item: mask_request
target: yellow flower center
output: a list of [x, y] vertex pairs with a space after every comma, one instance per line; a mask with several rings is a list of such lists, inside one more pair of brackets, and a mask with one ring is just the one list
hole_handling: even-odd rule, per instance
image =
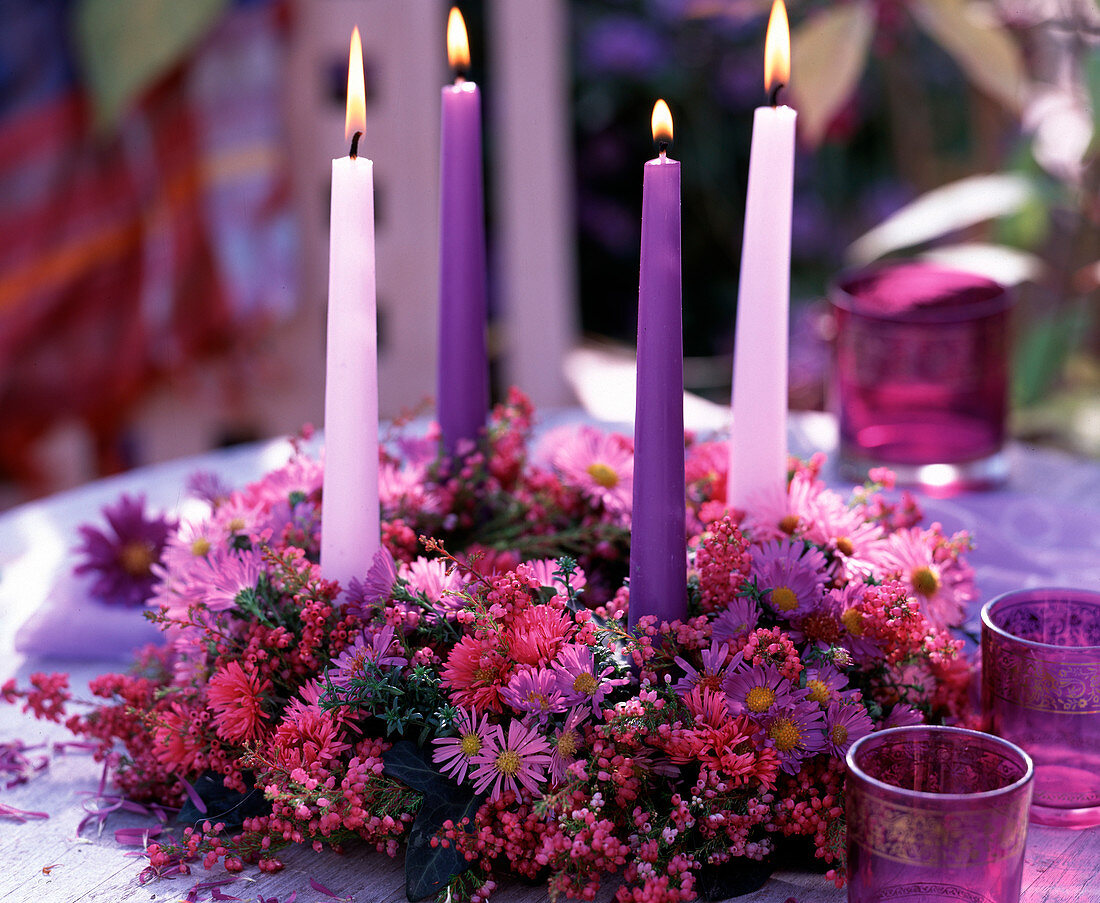
[[788, 752], [798, 746], [802, 740], [802, 733], [798, 726], [789, 719], [783, 718], [775, 720], [768, 730], [768, 736], [775, 742], [776, 748], [782, 752]]
[[940, 586], [940, 581], [938, 575], [931, 567], [925, 566], [916, 569], [911, 573], [910, 578], [912, 584], [915, 590], [920, 594], [927, 597], [931, 597], [936, 593]]
[[528, 693], [526, 701], [532, 711], [537, 710], [545, 711], [548, 707], [548, 701], [545, 695], [534, 691]]
[[230, 532], [239, 533], [245, 529], [245, 523], [244, 519], [240, 517], [237, 517], [230, 520], [227, 525]]
[[781, 611], [790, 611], [798, 608], [798, 597], [792, 590], [784, 586], [772, 590], [770, 594], [770, 600], [773, 606]]
[[503, 751], [497, 756], [496, 763], [497, 769], [503, 774], [513, 776], [518, 772], [521, 764], [521, 759], [518, 753], [513, 750], [508, 749]]
[[588, 466], [586, 470], [596, 483], [602, 487], [610, 489], [618, 485], [619, 481], [619, 477], [615, 470], [605, 463], [599, 462], [594, 462]]
[[841, 746], [847, 741], [849, 734], [847, 727], [838, 724], [832, 727], [830, 731], [830, 738], [834, 745]]
[[211, 543], [209, 539], [205, 537], [198, 537], [191, 543], [190, 550], [193, 556], [198, 557], [204, 556], [211, 550]]
[[851, 556], [854, 551], [854, 545], [850, 538], [846, 536], [836, 539], [836, 545], [837, 551], [844, 556]]
[[571, 758], [575, 753], [579, 745], [579, 738], [576, 732], [570, 729], [561, 733], [557, 740], [556, 746], [558, 754], [563, 758]]
[[482, 745], [481, 739], [475, 732], [462, 735], [459, 748], [464, 756], [469, 757], [473, 756], [480, 752]]
[[780, 520], [778, 526], [781, 531], [788, 534], [793, 534], [798, 527], [799, 519], [797, 515], [792, 514], [788, 514]]
[[139, 540], [134, 540], [122, 546], [118, 554], [118, 560], [123, 570], [132, 577], [142, 577], [148, 575], [152, 563], [156, 560], [154, 550], [149, 543]]
[[752, 711], [758, 713], [766, 711], [775, 702], [776, 696], [774, 690], [768, 687], [760, 686], [751, 688], [746, 697], [746, 706]]
[[483, 667], [476, 670], [474, 676], [474, 683], [490, 683], [494, 681], [497, 676], [496, 670], [490, 667]]
[[832, 695], [831, 690], [825, 682], [819, 679], [814, 679], [807, 682], [807, 688], [810, 691], [807, 699], [820, 704], [824, 704], [828, 702]]
[[588, 695], [594, 695], [597, 689], [597, 683], [595, 677], [587, 671], [578, 675], [575, 679], [573, 685], [574, 691]]
[[851, 635], [856, 636], [862, 636], [864, 632], [863, 621], [864, 620], [862, 612], [855, 608], [850, 608], [845, 610], [841, 616], [841, 622]]

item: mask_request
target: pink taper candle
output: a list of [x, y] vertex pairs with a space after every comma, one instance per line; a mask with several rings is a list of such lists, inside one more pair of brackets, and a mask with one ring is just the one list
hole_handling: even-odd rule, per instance
[[358, 28], [352, 34], [349, 68], [346, 136], [351, 142], [350, 156], [332, 160], [329, 297], [327, 333], [325, 404], [325, 454], [322, 509], [321, 568], [323, 576], [346, 587], [351, 577], [364, 578], [381, 543], [378, 484], [378, 410], [373, 161], [357, 155], [358, 141], [365, 127], [365, 100], [362, 52]]
[[629, 627], [633, 627], [642, 616], [653, 615], [668, 621], [685, 618], [687, 608], [681, 268], [680, 162], [667, 158], [666, 149], [672, 138], [672, 120], [666, 103], [659, 99], [653, 111], [653, 133], [661, 152], [644, 165], [638, 319], [636, 416], [631, 541]]
[[453, 454], [464, 440], [475, 441], [487, 418], [489, 403], [489, 371], [486, 332], [487, 328], [486, 258], [482, 163], [480, 93], [476, 84], [465, 80], [462, 74], [469, 66], [468, 39], [460, 11], [451, 9], [447, 33], [449, 63], [457, 73], [455, 83], [442, 88], [440, 192], [440, 265], [437, 410], [445, 451]]
[[785, 490], [787, 469], [787, 390], [790, 248], [796, 113], [791, 107], [775, 105], [776, 96], [789, 77], [789, 33], [783, 0], [775, 0], [766, 38], [766, 87], [771, 91], [772, 105], [755, 110], [749, 171], [735, 338], [728, 499], [730, 506], [744, 511], [755, 495]]

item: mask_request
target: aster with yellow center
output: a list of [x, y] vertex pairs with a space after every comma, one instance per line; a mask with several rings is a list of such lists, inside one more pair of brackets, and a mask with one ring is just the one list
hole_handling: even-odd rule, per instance
[[931, 566], [923, 566], [913, 570], [910, 575], [910, 581], [917, 593], [926, 597], [930, 597], [936, 594], [941, 584], [939, 576]]
[[769, 599], [774, 607], [781, 611], [786, 612], [792, 611], [798, 608], [799, 602], [797, 595], [788, 587], [782, 586], [771, 591]]
[[745, 703], [750, 710], [756, 713], [761, 713], [766, 711], [775, 703], [776, 697], [775, 691], [768, 687], [760, 686], [752, 688], [746, 696]]
[[619, 476], [613, 468], [603, 462], [597, 461], [590, 464], [585, 470], [599, 486], [609, 489], [615, 488], [620, 481]]
[[518, 794], [522, 788], [536, 794], [545, 778], [544, 768], [551, 763], [550, 747], [547, 741], [535, 727], [526, 725], [519, 718], [509, 721], [507, 735], [501, 725], [494, 725], [484, 736], [484, 747], [480, 753], [471, 758], [475, 793], [489, 792], [490, 801], [498, 799], [509, 789]]
[[433, 739], [433, 761], [442, 773], [451, 777], [458, 783], [462, 783], [475, 757], [482, 753], [485, 745], [484, 738], [489, 729], [487, 713], [478, 717], [476, 710], [459, 708], [456, 713], [454, 725], [458, 732], [458, 736]]
[[832, 691], [828, 685], [823, 681], [819, 679], [814, 679], [807, 681], [806, 687], [809, 691], [807, 698], [811, 701], [824, 705], [832, 698]]

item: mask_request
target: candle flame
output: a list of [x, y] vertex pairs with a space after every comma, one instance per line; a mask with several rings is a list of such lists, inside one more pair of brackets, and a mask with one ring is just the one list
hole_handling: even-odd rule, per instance
[[774, 86], [788, 85], [790, 76], [790, 41], [789, 26], [786, 8], [782, 0], [774, 0], [767, 30], [765, 44], [765, 89], [771, 91]]
[[365, 131], [365, 89], [362, 45], [359, 31], [357, 25], [352, 32], [349, 54], [345, 131], [345, 140], [350, 140], [355, 133]]
[[654, 105], [651, 118], [651, 125], [653, 140], [658, 143], [662, 142], [671, 143], [673, 138], [673, 122], [670, 110], [666, 102], [662, 99], [658, 99]]
[[470, 65], [470, 55], [467, 31], [463, 17], [457, 7], [451, 7], [447, 27], [447, 49], [449, 65], [454, 70], [459, 71], [468, 69]]

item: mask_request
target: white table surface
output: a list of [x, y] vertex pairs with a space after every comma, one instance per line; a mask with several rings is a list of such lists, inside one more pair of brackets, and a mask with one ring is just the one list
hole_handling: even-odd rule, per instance
[[[948, 529], [970, 528], [979, 544], [972, 556], [982, 600], [1013, 587], [1038, 584], [1100, 587], [1100, 464], [1016, 445], [1010, 448], [1012, 480], [1004, 492], [925, 501], [927, 520], [941, 520]], [[50, 766], [26, 784], [0, 791], [0, 802], [25, 810], [48, 812], [50, 818], [19, 823], [0, 817], [0, 901], [7, 903], [118, 903], [186, 900], [193, 885], [227, 876], [220, 866], [208, 873], [197, 864], [190, 876], [139, 885], [138, 877], [146, 861], [113, 840], [116, 828], [153, 824], [147, 817], [115, 813], [99, 837], [91, 827], [76, 835], [87, 795], [97, 788], [102, 770], [86, 753], [51, 754]], [[152, 467], [100, 481], [0, 514], [0, 683], [14, 675], [23, 683], [32, 671], [71, 671], [73, 687], [84, 688], [94, 675], [119, 668], [120, 662], [31, 659], [15, 653], [14, 638], [20, 624], [48, 604], [51, 591], [71, 568], [76, 525], [97, 517], [102, 504], [114, 502], [122, 492], [144, 492], [153, 508], [178, 508], [187, 476], [199, 469], [215, 472], [231, 485], [241, 485], [286, 460], [288, 443], [273, 441]], [[343, 855], [300, 849], [283, 852], [286, 870], [270, 876], [248, 867], [239, 880], [218, 890], [247, 901], [276, 897], [282, 903], [297, 891], [296, 903], [332, 900], [311, 886], [311, 878], [354, 903], [394, 903], [405, 899], [400, 862], [356, 847]], [[1022, 903], [1095, 903], [1100, 900], [1100, 829], [1070, 831], [1032, 826], [1029, 836]], [[838, 903], [847, 897], [819, 875], [780, 869], [761, 891], [738, 899], [753, 903]], [[72, 739], [62, 727], [35, 721], [13, 706], [0, 704], [0, 742], [50, 743]], [[835, 427], [824, 415], [801, 415], [792, 422], [792, 450], [801, 454], [835, 448]], [[535, 903], [548, 897], [544, 889], [513, 885], [496, 892], [498, 903]], [[193, 894], [197, 902], [215, 899], [212, 889]]]

